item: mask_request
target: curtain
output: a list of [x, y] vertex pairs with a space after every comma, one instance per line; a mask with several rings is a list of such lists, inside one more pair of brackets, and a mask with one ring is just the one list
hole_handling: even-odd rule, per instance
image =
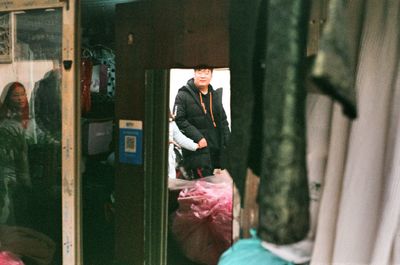
[[398, 82], [399, 29], [399, 15], [400, 2], [388, 0], [379, 1], [367, 0], [359, 56], [356, 84], [358, 109], [358, 118], [349, 126], [348, 121], [338, 116], [338, 112], [334, 108], [331, 129], [328, 158], [325, 173], [325, 182], [320, 209], [314, 250], [311, 264], [395, 264], [400, 262], [398, 258], [398, 230], [400, 211], [399, 203], [400, 199], [400, 156], [399, 100], [400, 86]]
[[332, 112], [332, 100], [324, 95], [310, 93], [307, 97], [306, 115], [307, 123], [307, 154], [308, 182], [310, 201], [310, 228], [307, 239], [313, 239], [315, 235], [317, 224], [321, 198], [324, 184], [324, 177], [327, 158], [328, 157], [330, 129]]
[[245, 171], [249, 168], [260, 177], [260, 187], [258, 192], [259, 212], [259, 221], [258, 234], [262, 239], [272, 243], [285, 244], [296, 242], [306, 237], [309, 227], [308, 205], [309, 205], [305, 152], [305, 104], [306, 92], [304, 88], [304, 78], [305, 52], [308, 6], [309, 0], [298, 0], [272, 1], [263, 0], [259, 1], [232, 1], [231, 6], [230, 44], [231, 74], [231, 82], [232, 92], [231, 96], [232, 112], [232, 133], [228, 149], [227, 168], [231, 174], [239, 190], [243, 195]]
[[[255, 34], [259, 1], [255, 0], [250, 1], [232, 0], [230, 4], [230, 26], [229, 31], [231, 86], [231, 115], [232, 119], [231, 126], [232, 132], [226, 153], [227, 167], [234, 180], [242, 199], [245, 197], [245, 178], [247, 171], [250, 152], [248, 152], [252, 136], [250, 132], [252, 129], [252, 116], [254, 103], [257, 99], [253, 85], [253, 57], [256, 33]], [[241, 143], [239, 145], [234, 143]]]
[[[400, 264], [400, 171], [400, 130], [399, 126], [400, 100], [400, 86], [398, 65], [400, 29], [400, 2], [392, 0], [338, 1], [346, 4], [346, 13], [349, 17], [356, 16], [363, 19], [361, 24], [352, 24], [352, 30], [343, 32], [344, 36], [351, 36], [359, 26], [361, 32], [359, 42], [354, 34], [353, 47], [357, 54], [353, 58], [358, 62], [356, 71], [344, 71], [344, 75], [356, 74], [356, 78], [346, 84], [355, 83], [358, 119], [351, 121], [343, 115], [342, 110], [350, 100], [341, 100], [328, 92], [331, 97], [337, 100], [332, 107], [320, 105], [311, 113], [307, 113], [308, 119], [323, 109], [325, 114], [314, 121], [308, 121], [308, 130], [307, 159], [309, 169], [308, 176], [311, 200], [311, 228], [308, 237], [314, 238], [315, 242], [311, 264]], [[259, 152], [251, 149], [251, 138], [262, 139], [262, 132], [252, 128], [250, 116], [261, 117], [251, 111], [257, 108], [260, 98], [254, 88], [254, 81], [258, 80], [254, 67], [257, 62], [251, 62], [254, 43], [255, 18], [250, 21], [244, 17], [253, 11], [257, 11], [259, 1], [250, 1], [251, 5], [234, 0], [231, 6], [234, 16], [231, 20], [231, 69], [232, 105], [237, 107], [232, 109], [232, 137], [228, 168], [240, 190], [245, 190], [243, 177], [247, 166], [257, 169], [259, 165], [250, 163], [256, 159], [261, 164], [262, 158]], [[249, 105], [243, 103], [245, 99], [251, 101]], [[323, 123], [317, 129], [318, 119]], [[316, 199], [315, 204], [313, 198], [314, 194]]]

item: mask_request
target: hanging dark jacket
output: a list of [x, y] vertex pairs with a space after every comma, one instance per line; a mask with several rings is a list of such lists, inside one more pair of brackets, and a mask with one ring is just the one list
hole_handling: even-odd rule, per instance
[[207, 147], [193, 152], [184, 149], [183, 152], [185, 166], [190, 169], [193, 169], [207, 167], [211, 165], [210, 153], [210, 149], [215, 149], [215, 151], [221, 151], [226, 147], [230, 132], [226, 115], [222, 105], [222, 94], [214, 90], [210, 84], [209, 87], [209, 97], [212, 96], [212, 113], [214, 118], [215, 128], [209, 111], [205, 114], [201, 105], [200, 99], [201, 95], [192, 78], [188, 81], [186, 85], [179, 89], [178, 93], [175, 100], [174, 112], [175, 114], [175, 121], [179, 128], [184, 134], [195, 142], [198, 143], [200, 139], [204, 138], [207, 140], [208, 146]]
[[232, 0], [231, 5], [231, 18], [230, 39], [231, 101], [233, 106], [241, 108], [232, 108], [232, 139], [227, 149], [229, 163], [227, 167], [243, 197], [247, 169], [250, 168], [260, 179], [259, 189], [257, 199], [259, 209], [257, 235], [264, 241], [280, 245], [290, 244], [303, 240], [308, 234], [310, 225], [309, 202], [309, 195], [306, 162], [306, 144], [305, 109], [306, 91], [304, 86], [307, 22], [310, 0], [280, 1], [248, 1]]

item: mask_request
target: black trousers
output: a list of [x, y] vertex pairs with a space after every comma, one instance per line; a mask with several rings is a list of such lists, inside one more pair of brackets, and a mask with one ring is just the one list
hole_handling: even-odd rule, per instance
[[210, 158], [211, 162], [210, 165], [203, 167], [188, 169], [187, 172], [190, 179], [197, 179], [205, 177], [212, 176], [215, 168], [221, 168], [220, 163], [220, 154], [219, 150], [211, 150], [210, 154]]

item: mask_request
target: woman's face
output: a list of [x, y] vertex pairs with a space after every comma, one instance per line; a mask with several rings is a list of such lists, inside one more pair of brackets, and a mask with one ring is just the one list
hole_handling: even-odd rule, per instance
[[22, 109], [26, 107], [28, 102], [27, 99], [25, 88], [21, 86], [17, 86], [11, 91], [10, 98], [10, 105], [18, 109]]

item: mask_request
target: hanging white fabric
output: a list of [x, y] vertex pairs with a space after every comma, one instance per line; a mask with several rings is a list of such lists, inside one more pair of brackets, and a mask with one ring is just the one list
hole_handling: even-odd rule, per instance
[[[325, 178], [325, 186], [321, 206], [312, 264], [396, 264], [396, 254], [392, 254], [398, 234], [398, 230], [400, 207], [399, 203], [400, 187], [400, 159], [400, 139], [398, 124], [399, 106], [399, 85], [396, 81], [398, 74], [399, 36], [399, 15], [400, 2], [387, 0], [380, 1], [368, 0], [365, 15], [362, 43], [359, 56], [359, 63], [356, 86], [359, 118], [351, 124], [348, 146], [346, 147], [347, 122], [333, 119], [330, 148]], [[342, 137], [335, 137], [337, 132]], [[343, 176], [340, 174], [344, 168]]]

